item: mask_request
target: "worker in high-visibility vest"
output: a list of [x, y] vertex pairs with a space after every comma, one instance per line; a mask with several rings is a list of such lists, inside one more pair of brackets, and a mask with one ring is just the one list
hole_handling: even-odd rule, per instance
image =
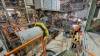
[[76, 24], [72, 26], [74, 37], [73, 35], [72, 42], [72, 48], [76, 48], [77, 44], [80, 44], [81, 42], [80, 36], [80, 32], [81, 28], [80, 25]]

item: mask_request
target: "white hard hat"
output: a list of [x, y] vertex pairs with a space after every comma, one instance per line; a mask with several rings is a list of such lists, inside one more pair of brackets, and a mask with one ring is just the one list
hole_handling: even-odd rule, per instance
[[78, 18], [78, 22], [81, 22], [83, 20], [79, 19]]
[[75, 24], [71, 26], [73, 27], [72, 28], [76, 31], [80, 29], [80, 25]]

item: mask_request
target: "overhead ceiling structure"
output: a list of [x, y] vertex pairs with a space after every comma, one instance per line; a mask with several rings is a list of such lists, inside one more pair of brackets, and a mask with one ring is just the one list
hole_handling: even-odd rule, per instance
[[73, 11], [77, 11], [82, 10], [88, 7], [89, 3], [87, 2], [90, 0], [68, 0], [70, 1], [66, 0], [64, 1], [68, 1], [63, 4], [62, 5], [64, 11], [66, 12]]

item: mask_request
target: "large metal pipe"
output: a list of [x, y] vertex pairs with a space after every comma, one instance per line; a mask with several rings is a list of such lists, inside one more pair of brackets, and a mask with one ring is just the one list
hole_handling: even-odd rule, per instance
[[43, 30], [39, 27], [32, 27], [34, 28], [30, 28], [23, 31], [16, 32], [17, 35], [20, 39], [22, 43], [24, 43], [36, 36], [40, 35], [43, 36]]
[[[11, 51], [6, 53], [6, 56], [10, 56], [16, 53], [19, 53], [17, 52], [21, 50], [24, 49], [30, 45], [32, 45], [34, 41], [35, 42], [37, 40], [39, 40], [41, 36], [39, 36], [41, 35], [37, 36], [29, 41], [16, 48]], [[42, 42], [42, 44], [43, 44], [43, 43]]]

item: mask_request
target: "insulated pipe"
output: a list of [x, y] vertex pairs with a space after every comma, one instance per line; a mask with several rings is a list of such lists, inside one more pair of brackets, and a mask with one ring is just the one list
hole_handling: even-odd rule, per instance
[[33, 28], [30, 28], [23, 31], [16, 32], [16, 34], [20, 39], [22, 43], [25, 43], [11, 51], [6, 53], [6, 56], [10, 56], [12, 54], [18, 53], [18, 51], [20, 51], [22, 49], [26, 48], [28, 46], [33, 44], [36, 40], [40, 40], [41, 42], [40, 43], [42, 46], [43, 52], [43, 56], [46, 56], [46, 47], [45, 42], [47, 38], [47, 37], [49, 34], [47, 29], [43, 23], [42, 23], [36, 22], [38, 23], [33, 24]]
[[43, 31], [40, 27], [36, 26], [37, 27], [30, 28], [23, 31], [16, 32], [16, 34], [20, 39], [22, 43], [24, 43], [36, 36], [41, 35], [39, 36], [43, 36]]
[[26, 48], [26, 46], [30, 46], [29, 45], [34, 43], [34, 41], [38, 40], [43, 37], [39, 36], [41, 35], [37, 36], [34, 36], [36, 37], [32, 39], [24, 44], [23, 44], [20, 46], [16, 48], [9, 52], [7, 52], [5, 56], [10, 56], [16, 53], [18, 53], [18, 51], [20, 51], [22, 49]]

